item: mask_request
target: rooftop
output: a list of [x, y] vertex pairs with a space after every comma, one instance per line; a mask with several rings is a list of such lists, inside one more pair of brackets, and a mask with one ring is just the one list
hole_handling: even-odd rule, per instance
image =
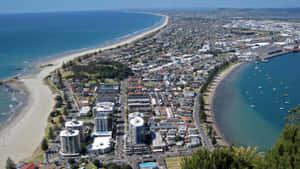
[[87, 149], [90, 150], [94, 150], [105, 149], [110, 148], [111, 144], [111, 137], [109, 136], [105, 136], [107, 137], [95, 137], [93, 143], [90, 145], [89, 145]]
[[72, 120], [73, 121], [69, 121], [65, 122], [65, 127], [79, 127], [83, 125], [83, 122], [82, 121]]
[[79, 130], [63, 130], [60, 132], [60, 136], [65, 137], [71, 137], [79, 135]]
[[140, 127], [144, 125], [144, 120], [140, 117], [134, 117], [134, 118], [130, 120], [130, 124], [137, 127]]

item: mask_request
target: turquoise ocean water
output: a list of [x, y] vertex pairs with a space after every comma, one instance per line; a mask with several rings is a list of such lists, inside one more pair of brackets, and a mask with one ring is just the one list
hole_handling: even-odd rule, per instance
[[249, 146], [258, 146], [260, 151], [266, 151], [271, 148], [279, 137], [286, 123], [284, 118], [288, 116], [288, 110], [300, 104], [300, 73], [298, 65], [300, 62], [300, 53], [291, 53], [270, 59], [268, 63], [264, 63], [254, 64], [256, 63], [245, 64], [241, 66], [229, 75], [218, 87], [215, 95], [213, 108], [217, 124], [227, 141], [236, 145]]
[[[21, 74], [32, 72], [33, 65], [39, 62], [48, 60], [57, 57], [76, 52], [103, 46], [109, 44], [145, 31], [162, 23], [164, 19], [160, 16], [146, 14], [111, 11], [91, 11], [87, 12], [67, 12], [45, 13], [9, 14], [0, 14], [0, 79], [4, 79]], [[10, 111], [13, 106], [18, 103], [11, 94], [10, 90], [2, 86], [0, 89], [0, 124], [10, 117], [12, 113]]]

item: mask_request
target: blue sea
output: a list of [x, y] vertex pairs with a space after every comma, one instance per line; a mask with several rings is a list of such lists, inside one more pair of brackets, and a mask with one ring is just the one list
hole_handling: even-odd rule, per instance
[[[0, 14], [0, 79], [6, 79], [18, 75], [34, 72], [33, 66], [37, 63], [55, 58], [60, 56], [107, 45], [112, 43], [145, 31], [160, 24], [164, 21], [163, 17], [155, 15], [113, 11], [91, 11], [87, 12], [67, 12], [45, 13], [8, 14]], [[4, 121], [11, 116], [10, 105], [16, 104], [7, 88], [1, 86], [0, 91], [0, 123]]]
[[218, 87], [215, 95], [213, 108], [217, 124], [227, 141], [239, 146], [257, 146], [259, 150], [265, 152], [271, 148], [279, 137], [284, 127], [287, 123], [284, 119], [289, 115], [288, 112], [291, 108], [298, 106], [300, 103], [300, 73], [298, 65], [300, 62], [300, 53], [291, 53], [270, 59], [268, 63], [264, 63], [254, 64], [256, 63], [245, 64], [233, 71]]

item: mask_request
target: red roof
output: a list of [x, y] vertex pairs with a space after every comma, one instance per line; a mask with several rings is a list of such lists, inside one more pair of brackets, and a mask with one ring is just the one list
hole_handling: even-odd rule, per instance
[[20, 169], [38, 169], [38, 166], [34, 164], [28, 164], [24, 166]]

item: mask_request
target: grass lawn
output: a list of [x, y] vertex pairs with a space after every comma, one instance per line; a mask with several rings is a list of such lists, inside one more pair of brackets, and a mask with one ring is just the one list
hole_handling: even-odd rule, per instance
[[70, 71], [71, 72], [67, 72], [62, 75], [62, 78], [67, 79], [74, 76], [74, 73]]
[[183, 157], [170, 157], [165, 159], [167, 166], [168, 169], [181, 169], [181, 165], [180, 164]]

